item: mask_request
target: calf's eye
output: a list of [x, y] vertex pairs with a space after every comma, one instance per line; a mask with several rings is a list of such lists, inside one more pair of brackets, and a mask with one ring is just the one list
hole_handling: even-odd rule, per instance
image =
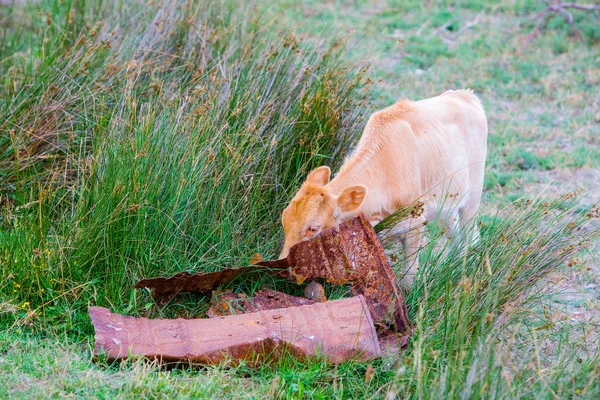
[[304, 234], [305, 237], [310, 237], [318, 233], [320, 226], [311, 226], [307, 228]]

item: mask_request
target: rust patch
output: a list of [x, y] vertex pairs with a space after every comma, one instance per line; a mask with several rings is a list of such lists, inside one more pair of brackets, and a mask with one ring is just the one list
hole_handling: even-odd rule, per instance
[[213, 292], [210, 309], [206, 312], [209, 318], [255, 312], [266, 310], [293, 307], [312, 304], [315, 303], [308, 299], [290, 295], [270, 289], [261, 289], [252, 297], [248, 297], [242, 293], [234, 293], [230, 292], [218, 293]]
[[329, 362], [339, 363], [353, 359], [363, 361], [374, 359], [380, 356], [381, 352], [374, 325], [365, 300], [362, 296], [295, 307], [208, 319], [152, 319], [128, 317], [111, 313], [108, 309], [100, 307], [90, 307], [89, 312], [95, 331], [94, 358], [104, 353], [109, 361], [125, 359], [131, 356], [157, 359], [163, 362], [187, 362], [208, 365], [229, 361], [234, 365], [242, 361], [254, 366], [269, 360], [275, 360], [286, 353], [300, 359], [324, 354]]
[[379, 330], [378, 335], [379, 342], [382, 354], [382, 356], [397, 356], [401, 350], [406, 349], [408, 345], [409, 336], [406, 334], [402, 334], [396, 333], [386, 328]]
[[305, 298], [310, 299], [316, 302], [322, 302], [327, 301], [327, 299], [323, 286], [315, 281], [313, 281], [307, 285], [304, 290], [304, 294]]

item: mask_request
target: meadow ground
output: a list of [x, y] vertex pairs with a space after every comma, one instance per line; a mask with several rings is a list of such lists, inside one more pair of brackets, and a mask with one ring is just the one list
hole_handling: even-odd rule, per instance
[[[573, 10], [573, 27], [558, 15], [525, 47], [526, 38], [537, 23], [532, 18], [546, 6], [540, 1], [353, 1], [256, 2], [246, 6], [225, 0], [203, 4], [192, 2], [0, 2], [0, 381], [0, 397], [141, 397], [446, 398], [598, 398], [600, 394], [600, 247], [596, 204], [600, 199], [600, 26], [598, 14]], [[362, 131], [369, 113], [400, 98], [418, 99], [467, 86], [481, 97], [490, 121], [489, 151], [482, 211], [478, 217], [483, 239], [464, 258], [445, 250], [433, 225], [429, 243], [420, 254], [423, 268], [407, 300], [416, 329], [406, 352], [373, 363], [376, 373], [366, 381], [367, 364], [352, 362], [332, 367], [321, 360], [303, 363], [287, 359], [255, 369], [225, 366], [168, 370], [136, 360], [110, 365], [92, 362], [93, 330], [86, 313], [87, 305], [102, 305], [128, 315], [197, 317], [206, 310], [206, 298], [185, 295], [164, 307], [154, 305], [148, 293], [132, 290], [132, 284], [141, 277], [242, 265], [256, 252], [274, 258], [282, 241], [278, 215], [308, 170], [320, 164], [338, 165]], [[235, 289], [251, 292], [259, 286], [238, 282]], [[286, 283], [271, 281], [262, 283], [281, 289]], [[327, 286], [333, 296], [344, 294]]]

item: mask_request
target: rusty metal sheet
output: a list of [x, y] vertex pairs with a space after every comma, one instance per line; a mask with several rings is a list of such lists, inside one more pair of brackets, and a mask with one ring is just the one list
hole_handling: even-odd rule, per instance
[[191, 274], [186, 272], [178, 273], [168, 278], [162, 277], [143, 279], [136, 283], [135, 288], [148, 288], [152, 289], [152, 294], [155, 299], [164, 303], [178, 293], [183, 292], [209, 293], [219, 286], [230, 282], [244, 274], [274, 275], [289, 267], [285, 261], [282, 263], [271, 262], [269, 266], [252, 266], [237, 268], [224, 269], [216, 272]]
[[307, 279], [323, 278], [328, 282], [335, 284], [351, 283], [353, 295], [364, 294], [374, 319], [379, 326], [392, 325], [397, 332], [409, 332], [411, 325], [403, 295], [397, 285], [395, 275], [374, 230], [365, 215], [361, 214], [357, 217], [341, 224], [336, 228], [329, 229], [312, 239], [298, 243], [292, 247], [286, 259], [271, 261], [261, 261], [254, 266], [223, 270], [218, 272], [195, 274], [180, 273], [170, 278], [162, 278], [144, 279], [136, 284], [136, 288], [148, 287], [153, 289], [154, 299], [169, 298], [179, 292], [185, 291], [207, 293], [245, 273], [254, 272], [261, 274], [271, 274], [284, 273], [289, 266], [298, 284]]
[[398, 334], [386, 328], [378, 330], [378, 336], [380, 348], [383, 356], [397, 356], [401, 350], [406, 349], [408, 345], [409, 336], [406, 334]]
[[300, 359], [323, 354], [329, 362], [338, 363], [354, 359], [364, 361], [379, 357], [381, 352], [374, 325], [365, 300], [361, 295], [350, 298], [289, 308], [262, 311], [253, 313], [208, 319], [153, 319], [128, 317], [112, 313], [108, 309], [100, 307], [90, 307], [89, 312], [95, 331], [94, 357], [105, 354], [109, 361], [138, 356], [159, 360], [163, 362], [187, 362], [207, 365], [230, 361], [235, 364], [243, 360], [251, 366], [289, 354]]
[[251, 297], [249, 297], [242, 293], [234, 293], [230, 292], [218, 293], [214, 292], [211, 301], [211, 305], [206, 315], [210, 318], [222, 316], [256, 312], [264, 310], [292, 307], [296, 307], [311, 304], [315, 302], [308, 299], [290, 295], [270, 289], [261, 289]]
[[300, 283], [307, 279], [323, 278], [334, 284], [352, 283], [352, 292], [356, 295], [363, 294], [366, 299], [375, 322], [384, 326], [390, 322], [397, 332], [408, 332], [411, 326], [403, 295], [397, 285], [395, 276], [384, 250], [367, 218], [361, 213], [358, 217], [340, 224], [339, 228], [326, 230], [312, 240], [300, 242], [291, 248], [287, 259], [296, 280]]

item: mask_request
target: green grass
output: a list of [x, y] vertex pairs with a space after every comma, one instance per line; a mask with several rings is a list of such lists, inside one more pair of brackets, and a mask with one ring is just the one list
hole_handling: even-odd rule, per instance
[[[574, 12], [576, 27], [581, 30], [582, 38], [577, 39], [572, 28], [560, 17], [552, 19], [546, 30], [541, 32], [525, 49], [522, 42], [536, 24], [531, 18], [544, 8], [544, 3], [536, 0], [491, 2], [481, 1], [441, 1], [426, 3], [419, 1], [393, 1], [369, 4], [355, 1], [352, 5], [337, 1], [330, 5], [315, 1], [299, 3], [289, 0], [277, 9], [290, 10], [288, 22], [309, 34], [332, 25], [342, 32], [351, 31], [357, 39], [349, 49], [349, 53], [369, 61], [373, 66], [369, 76], [375, 83], [373, 109], [388, 105], [399, 98], [418, 99], [435, 95], [449, 88], [471, 87], [483, 100], [490, 123], [488, 174], [506, 174], [516, 152], [526, 151], [539, 158], [542, 171], [569, 169], [598, 168], [597, 143], [599, 117], [593, 92], [600, 82], [600, 72], [597, 61], [599, 28], [596, 15]], [[485, 202], [496, 204], [506, 199], [506, 190], [487, 190]], [[526, 189], [534, 189], [533, 185], [525, 182]], [[310, 23], [305, 19], [303, 15], [310, 15]], [[519, 171], [513, 171], [510, 176], [518, 175]]]
[[[67, 33], [68, 25], [56, 29], [65, 32], [68, 42], [46, 47], [35, 71], [23, 74], [23, 83], [5, 105], [3, 161], [7, 239], [15, 250], [5, 257], [13, 261], [14, 280], [28, 283], [21, 290], [29, 300], [42, 289], [67, 293], [82, 282], [103, 282], [98, 300], [119, 304], [128, 303], [131, 283], [152, 273], [238, 265], [257, 251], [273, 256], [279, 225], [273, 224], [297, 181], [316, 165], [333, 162], [331, 156], [349, 150], [362, 106], [360, 78], [339, 60], [340, 49], [307, 50], [296, 45], [291, 32], [278, 39], [275, 34], [259, 33], [270, 24], [257, 16], [247, 25], [228, 3], [210, 6], [174, 6], [156, 10], [158, 23], [170, 23], [170, 31], [157, 32], [150, 15], [133, 13], [136, 24], [128, 29], [142, 32], [137, 37], [112, 37], [110, 31], [72, 49], [82, 36], [79, 32]], [[192, 16], [205, 21], [203, 26], [190, 23]], [[41, 304], [47, 299], [40, 295], [31, 306]], [[52, 11], [68, 13], [69, 6]]]
[[[591, 94], [599, 82], [597, 21], [591, 15], [575, 14], [583, 38], [573, 38], [571, 28], [558, 17], [520, 54], [522, 40], [534, 26], [529, 17], [544, 6], [536, 1], [503, 1], [495, 5], [481, 1], [437, 2], [426, 7], [418, 1], [380, 3], [264, 2], [242, 6], [235, 2], [107, 2], [63, 1], [17, 4], [0, 8], [0, 380], [0, 397], [182, 397], [385, 398], [390, 391], [400, 398], [598, 398], [600, 384], [597, 300], [593, 291], [598, 275], [597, 228], [588, 216], [596, 187], [598, 119]], [[322, 360], [301, 363], [288, 358], [253, 369], [244, 366], [190, 367], [166, 371], [151, 363], [132, 360], [114, 365], [92, 362], [93, 331], [86, 311], [89, 305], [103, 305], [123, 314], [162, 317], [203, 315], [207, 298], [184, 294], [166, 306], [156, 306], [147, 292], [133, 290], [133, 283], [143, 277], [244, 265], [254, 253], [276, 257], [281, 242], [280, 213], [309, 169], [319, 165], [338, 166], [359, 136], [369, 113], [401, 97], [424, 98], [457, 87], [473, 87], [484, 101], [490, 122], [489, 154], [482, 214], [478, 217], [483, 239], [463, 256], [449, 250], [434, 225], [421, 255], [422, 270], [406, 299], [416, 330], [406, 352], [372, 362], [377, 373], [365, 383], [366, 363], [327, 364]], [[302, 289], [275, 279], [259, 283], [237, 282], [235, 288], [250, 293], [264, 284], [298, 294]], [[592, 191], [587, 198], [560, 196], [582, 184]], [[549, 194], [539, 196], [549, 181], [558, 179]], [[343, 289], [326, 287], [332, 297], [345, 295]]]

